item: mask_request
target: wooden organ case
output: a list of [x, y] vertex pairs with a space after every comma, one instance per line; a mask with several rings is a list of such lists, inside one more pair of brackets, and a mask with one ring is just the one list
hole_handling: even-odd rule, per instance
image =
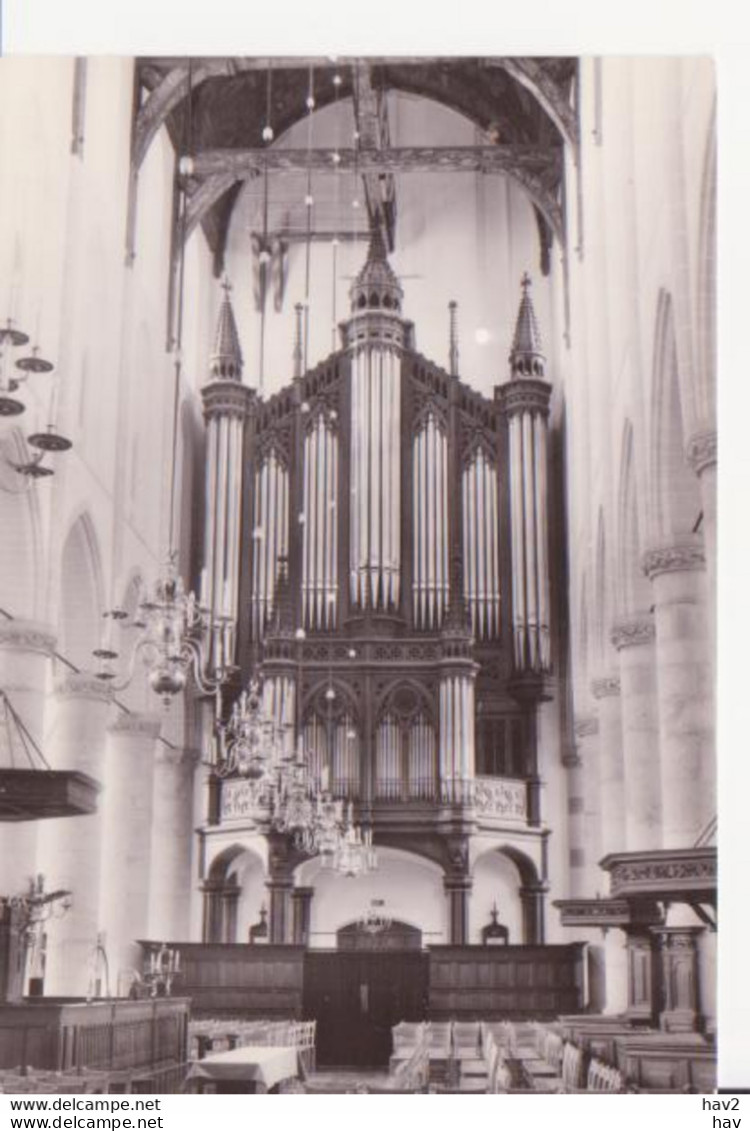
[[[476, 782], [489, 797], [497, 779], [526, 826], [540, 826], [535, 718], [537, 705], [548, 693], [551, 666], [549, 561], [547, 522], [547, 416], [551, 392], [526, 276], [511, 355], [511, 378], [489, 400], [415, 350], [413, 325], [402, 314], [403, 290], [375, 233], [364, 266], [351, 287], [351, 315], [341, 326], [342, 348], [265, 401], [238, 383], [242, 358], [228, 296], [223, 305], [211, 376], [203, 392], [209, 439], [206, 550], [214, 611], [237, 616], [237, 639], [230, 642], [244, 685], [255, 665], [261, 665], [267, 701], [279, 720], [300, 729], [316, 776], [326, 771], [334, 794], [353, 800], [360, 816], [373, 824], [376, 842], [408, 848], [416, 843], [452, 872], [466, 871], [463, 842], [478, 808]], [[229, 801], [232, 782], [215, 783]]]

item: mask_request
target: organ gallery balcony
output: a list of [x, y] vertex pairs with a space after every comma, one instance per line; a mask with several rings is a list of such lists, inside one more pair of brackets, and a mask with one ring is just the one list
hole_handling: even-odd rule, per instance
[[[366, 797], [355, 779], [332, 779], [332, 795], [353, 801], [356, 818], [370, 820], [375, 826], [402, 825], [407, 821], [419, 825], [458, 819], [479, 829], [519, 828], [539, 824], [533, 818], [535, 798], [529, 796], [539, 788], [536, 780], [503, 778], [492, 776], [476, 776], [470, 779], [456, 778], [438, 781], [432, 778], [380, 779], [374, 782]], [[264, 829], [268, 822], [268, 808], [264, 802], [262, 785], [242, 777], [216, 782], [218, 796], [213, 824], [236, 826], [252, 825]]]

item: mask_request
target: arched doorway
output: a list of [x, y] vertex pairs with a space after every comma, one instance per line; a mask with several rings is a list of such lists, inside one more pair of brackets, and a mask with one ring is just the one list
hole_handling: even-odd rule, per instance
[[213, 860], [202, 888], [204, 901], [202, 934], [204, 942], [221, 943], [249, 942], [250, 930], [260, 922], [265, 908], [265, 876], [263, 862], [257, 854], [243, 845], [233, 845], [223, 851]]
[[476, 859], [472, 870], [473, 884], [469, 920], [470, 943], [478, 944], [482, 942], [482, 931], [490, 921], [493, 907], [497, 908], [498, 920], [508, 931], [508, 943], [513, 944], [540, 944], [544, 942], [544, 896], [547, 889], [540, 879], [537, 867], [531, 858], [514, 846], [502, 845], [484, 852]]

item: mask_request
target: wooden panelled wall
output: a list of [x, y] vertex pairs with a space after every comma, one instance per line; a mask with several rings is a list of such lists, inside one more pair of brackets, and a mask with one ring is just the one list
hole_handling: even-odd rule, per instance
[[115, 1070], [140, 1069], [145, 1071], [170, 1063], [184, 1063], [187, 1058], [187, 1026], [190, 1003], [182, 998], [158, 999], [143, 1001], [116, 1000], [95, 1002], [61, 1002], [41, 998], [37, 1000], [0, 1007], [0, 1067], [7, 1068], [23, 1065], [56, 1071], [79, 1070], [83, 1068]]
[[[434, 947], [420, 954], [426, 973], [425, 1017], [503, 1018], [550, 1017], [584, 1008], [583, 944], [572, 945], [481, 947]], [[191, 999], [194, 1014], [270, 1017], [277, 1016], [302, 1016], [305, 979], [315, 967], [305, 963], [305, 951], [303, 947], [232, 944], [180, 944], [183, 974], [178, 991]], [[413, 963], [415, 956], [411, 950], [407, 959]], [[336, 954], [331, 952], [330, 961], [336, 962]], [[376, 963], [378, 951], [371, 952]]]

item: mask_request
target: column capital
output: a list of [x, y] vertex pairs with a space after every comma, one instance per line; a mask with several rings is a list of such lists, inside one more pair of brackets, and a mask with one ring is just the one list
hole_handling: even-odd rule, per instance
[[84, 699], [108, 704], [112, 702], [113, 696], [112, 690], [109, 685], [90, 673], [67, 671], [54, 681], [54, 693], [57, 699]]
[[611, 641], [618, 652], [624, 648], [649, 644], [655, 640], [655, 627], [652, 615], [644, 616], [618, 621], [613, 627], [611, 633]]
[[108, 726], [108, 732], [112, 734], [148, 738], [155, 740], [159, 737], [162, 721], [160, 717], [155, 715], [134, 712], [128, 713], [123, 712]]
[[574, 722], [574, 732], [577, 739], [582, 739], [598, 735], [599, 731], [599, 722], [595, 715], [576, 719]]
[[621, 691], [620, 678], [618, 675], [610, 675], [594, 679], [591, 684], [591, 690], [593, 697], [597, 700], [609, 697], [619, 696]]
[[581, 768], [583, 763], [577, 748], [573, 745], [566, 750], [562, 757], [562, 765], [569, 770], [577, 769]]
[[42, 622], [23, 618], [15, 618], [11, 620], [0, 620], [0, 649], [16, 649], [20, 651], [37, 652], [50, 656], [54, 651], [58, 639], [52, 627]]
[[703, 547], [700, 543], [687, 542], [680, 544], [652, 548], [643, 555], [643, 571], [651, 580], [663, 574], [675, 572], [698, 570], [705, 568], [705, 552]]
[[443, 879], [444, 889], [447, 893], [454, 892], [471, 892], [473, 885], [473, 878], [470, 876], [445, 875]]
[[717, 463], [717, 433], [715, 428], [700, 431], [695, 433], [688, 439], [686, 447], [686, 458], [689, 465], [698, 477], [709, 467], [715, 467]]

